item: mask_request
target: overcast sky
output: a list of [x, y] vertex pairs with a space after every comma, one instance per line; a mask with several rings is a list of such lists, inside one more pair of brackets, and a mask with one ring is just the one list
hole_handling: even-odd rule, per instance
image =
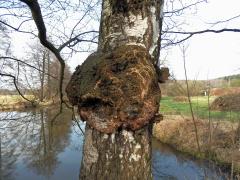
[[[210, 79], [228, 75], [240, 73], [240, 33], [233, 33], [225, 32], [227, 33], [216, 34], [210, 33], [199, 35], [194, 36], [187, 42], [188, 46], [186, 59], [188, 75], [190, 79]], [[202, 30], [208, 27], [212, 29], [231, 28], [240, 28], [240, 17], [230, 22], [224, 23], [211, 27], [212, 25], [208, 23], [210, 23], [228, 19], [235, 16], [240, 15], [240, 1], [238, 0], [218, 1], [220, 0], [209, 0], [207, 4], [203, 4], [198, 7], [198, 10], [196, 15], [186, 17], [186, 21], [189, 25], [188, 29], [194, 31], [198, 30]], [[183, 66], [182, 53], [179, 47], [175, 47], [170, 53], [169, 51], [167, 58], [169, 67], [174, 73], [178, 79], [184, 79], [184, 71]]]
[[[240, 73], [240, 33], [225, 33], [217, 34], [209, 33], [193, 36], [189, 41], [185, 42], [188, 46], [186, 59], [188, 75], [189, 79], [211, 79], [232, 74]], [[240, 0], [230, 0], [226, 1], [214, 0], [209, 0], [208, 3], [203, 3], [198, 6], [197, 14], [191, 15], [187, 14], [183, 17], [187, 25], [186, 28], [190, 31], [196, 31], [208, 28], [212, 25], [210, 23], [228, 19], [235, 16], [240, 15]], [[184, 79], [184, 74], [182, 54], [178, 46], [177, 46], [168, 51], [166, 58], [167, 60], [167, 65], [175, 75], [177, 79]], [[89, 53], [83, 53], [72, 56], [74, 57], [68, 62], [73, 71], [77, 65], [82, 63], [85, 60]], [[240, 28], [240, 17], [229, 22], [223, 23], [211, 27], [211, 29], [232, 28]], [[26, 38], [20, 35], [12, 37], [15, 39], [15, 48], [16, 54], [22, 54], [23, 49], [17, 47], [23, 47], [22, 42], [24, 42]]]

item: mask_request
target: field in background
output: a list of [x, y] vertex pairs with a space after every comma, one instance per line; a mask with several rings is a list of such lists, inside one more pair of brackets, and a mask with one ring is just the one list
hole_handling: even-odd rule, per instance
[[[160, 103], [160, 112], [165, 115], [176, 115], [191, 116], [190, 111], [189, 104], [186, 97], [180, 101], [175, 97], [165, 96], [163, 96]], [[202, 119], [208, 119], [209, 117], [209, 106], [213, 101], [216, 97], [211, 95], [210, 99], [210, 103], [208, 106], [208, 100], [207, 96], [198, 96], [200, 97], [194, 96], [196, 97], [191, 97], [192, 106], [193, 106], [194, 115], [199, 118]], [[228, 111], [220, 111], [210, 110], [210, 118], [216, 120], [228, 120], [233, 121], [240, 120], [240, 112]], [[0, 95], [0, 106], [20, 104], [26, 102], [21, 96], [17, 95]], [[31, 95], [26, 95], [27, 98], [33, 100], [35, 96]]]
[[[9, 105], [19, 103], [26, 102], [26, 100], [25, 100], [19, 95], [0, 95], [0, 105]], [[34, 98], [34, 96], [32, 95], [25, 95], [25, 97], [31, 100], [35, 99]]]
[[[178, 101], [176, 101], [174, 97], [164, 96], [161, 100], [160, 107], [160, 111], [162, 114], [169, 115], [182, 115], [191, 116], [190, 111], [189, 104], [186, 98], [184, 102]], [[209, 117], [209, 107], [215, 98], [211, 96], [209, 106], [208, 103], [208, 97], [206, 96], [200, 96], [198, 97], [191, 97], [192, 104], [194, 113], [195, 116], [201, 119], [208, 119]], [[240, 112], [228, 111], [216, 111], [210, 110], [210, 118], [216, 120], [226, 120], [235, 121], [240, 119]]]
[[47, 99], [42, 102], [41, 102], [33, 95], [24, 95], [28, 100], [32, 101], [32, 103], [23, 99], [20, 95], [0, 95], [0, 111], [18, 110], [22, 110], [28, 108], [37, 107], [50, 106], [59, 102], [58, 99], [53, 99], [55, 98], [49, 99]]

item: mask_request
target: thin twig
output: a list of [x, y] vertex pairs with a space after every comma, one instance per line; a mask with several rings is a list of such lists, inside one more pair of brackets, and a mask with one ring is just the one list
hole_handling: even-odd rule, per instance
[[182, 50], [183, 56], [184, 70], [185, 76], [185, 80], [187, 88], [187, 95], [190, 109], [193, 122], [195, 131], [195, 133], [197, 144], [198, 149], [199, 153], [201, 152], [200, 148], [199, 139], [197, 126], [194, 114], [191, 100], [190, 95], [188, 80], [187, 74], [186, 63], [186, 49], [183, 44]]

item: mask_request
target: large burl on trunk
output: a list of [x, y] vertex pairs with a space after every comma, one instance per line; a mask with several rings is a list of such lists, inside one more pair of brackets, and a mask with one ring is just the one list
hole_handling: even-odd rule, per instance
[[[76, 69], [66, 89], [70, 102], [74, 105], [78, 106], [78, 110], [82, 120], [86, 121], [85, 139], [83, 151], [83, 156], [80, 174], [80, 179], [99, 180], [148, 180], [152, 179], [151, 166], [151, 151], [152, 123], [160, 117], [158, 113], [160, 98], [160, 90], [158, 85], [158, 81], [164, 81], [163, 73], [157, 68], [157, 64], [160, 52], [160, 35], [162, 20], [161, 12], [163, 3], [163, 0], [103, 0], [99, 38], [99, 44], [97, 52], [89, 56], [83, 64]], [[157, 74], [162, 75], [159, 78]]]
[[160, 90], [158, 84], [158, 78], [150, 56], [146, 49], [138, 46], [129, 45], [117, 48], [109, 53], [95, 53], [89, 56], [83, 64], [76, 69], [66, 89], [70, 102], [74, 105], [78, 105], [78, 110], [82, 120], [86, 121], [87, 125], [86, 130], [82, 164], [80, 175], [80, 179], [117, 180], [128, 180], [139, 179], [148, 180], [152, 178], [151, 169], [151, 152], [152, 122], [158, 118], [158, 113], [160, 97]]
[[78, 67], [72, 77], [70, 82], [67, 87], [67, 93], [70, 101], [73, 105], [77, 105], [82, 120], [87, 121], [87, 124], [101, 132], [106, 133], [114, 133], [117, 129], [138, 130], [151, 121], [158, 112], [160, 97], [157, 75], [150, 56], [146, 49], [141, 47], [131, 45], [133, 46], [123, 46], [116, 49], [109, 53], [95, 53], [89, 56], [83, 64], [84, 65]]

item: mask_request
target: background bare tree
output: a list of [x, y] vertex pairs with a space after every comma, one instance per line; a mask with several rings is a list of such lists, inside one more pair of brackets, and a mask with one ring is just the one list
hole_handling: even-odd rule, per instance
[[[93, 44], [97, 42], [97, 31], [91, 26], [86, 26], [91, 22], [97, 21], [98, 17], [96, 12], [99, 5], [99, 1], [78, 1], [74, 2], [66, 1], [55, 1], [51, 2], [43, 1], [39, 3], [38, 1], [31, 2], [29, 1], [1, 1], [0, 4], [2, 11], [1, 17], [6, 19], [6, 21], [0, 21], [1, 24], [12, 30], [22, 33], [28, 34], [32, 37], [37, 37], [36, 32], [37, 31], [39, 35], [40, 41], [45, 47], [52, 51], [52, 52], [61, 65], [59, 75], [59, 94], [61, 105], [63, 101], [63, 85], [65, 62], [62, 54], [70, 55], [74, 52], [90, 51]], [[31, 9], [30, 13], [27, 7]], [[51, 35], [51, 40], [48, 39]], [[9, 20], [11, 17], [11, 23]]]

